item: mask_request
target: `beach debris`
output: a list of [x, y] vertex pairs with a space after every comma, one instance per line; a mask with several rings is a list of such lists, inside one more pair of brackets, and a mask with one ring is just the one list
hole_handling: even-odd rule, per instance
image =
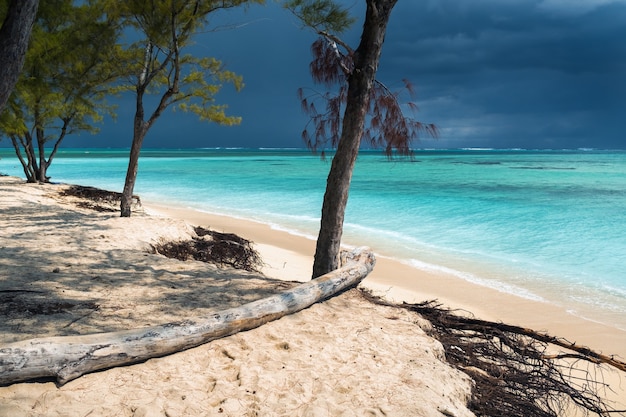
[[246, 304], [204, 316], [185, 318], [177, 322], [131, 330], [75, 336], [36, 338], [0, 345], [0, 385], [8, 385], [18, 382], [55, 378], [58, 384], [62, 385], [86, 373], [145, 361], [151, 358], [160, 357], [201, 345], [214, 340], [258, 327], [269, 322], [301, 310], [339, 294], [361, 282], [373, 269], [375, 262], [373, 252], [367, 248], [357, 248], [345, 257], [346, 263], [339, 269], [280, 293]]
[[197, 236], [189, 240], [175, 241], [162, 241], [152, 246], [152, 251], [167, 257], [185, 261], [190, 259], [225, 266], [225, 265], [251, 272], [259, 272], [262, 265], [261, 255], [253, 248], [253, 242], [231, 233], [223, 233], [201, 227], [195, 227], [194, 231]]
[[[72, 185], [59, 192], [60, 196], [75, 197], [80, 201], [75, 202], [76, 206], [102, 212], [115, 212], [119, 210], [122, 194], [118, 192], [110, 191], [88, 186]], [[133, 194], [133, 206], [136, 208], [141, 207], [141, 201], [139, 196]]]
[[626, 373], [626, 363], [611, 356], [605, 355], [563, 339], [530, 329], [456, 314], [435, 301], [427, 301], [422, 303], [397, 305], [365, 292], [366, 298], [379, 304], [402, 307], [419, 314], [431, 323], [430, 335], [440, 341], [444, 347], [447, 361], [468, 374], [475, 382], [471, 401], [467, 407], [478, 416], [493, 416], [525, 417], [529, 416], [550, 417], [569, 415], [572, 407], [586, 415], [593, 413], [600, 416], [625, 415], [626, 410], [617, 410], [607, 402], [605, 394], [612, 389], [604, 380], [601, 372], [613, 369]]

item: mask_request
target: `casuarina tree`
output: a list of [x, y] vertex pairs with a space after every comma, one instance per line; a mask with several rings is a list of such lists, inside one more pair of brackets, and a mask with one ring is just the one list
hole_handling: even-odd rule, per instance
[[[224, 83], [232, 83], [238, 91], [243, 85], [241, 77], [224, 69], [221, 62], [213, 58], [200, 58], [183, 52], [190, 46], [192, 37], [206, 26], [210, 15], [220, 10], [243, 6], [254, 3], [263, 3], [263, 0], [222, 0], [218, 1], [178, 0], [168, 0], [156, 2], [147, 2], [143, 0], [131, 0], [118, 5], [140, 39], [129, 48], [136, 58], [132, 87], [135, 95], [135, 111], [132, 142], [128, 167], [121, 202], [121, 217], [130, 217], [132, 197], [137, 175], [139, 157], [143, 142], [149, 130], [168, 107], [174, 107], [197, 114], [200, 119], [225, 125], [232, 125], [240, 123], [240, 117], [226, 116], [226, 106], [215, 104], [215, 97]], [[146, 110], [144, 100], [147, 95], [155, 98], [153, 107], [151, 111]]]
[[119, 59], [116, 43], [120, 30], [116, 20], [109, 15], [106, 4], [99, 0], [82, 1], [80, 5], [71, 0], [48, 0], [40, 5], [21, 75], [4, 111], [0, 113], [0, 134], [9, 138], [23, 167], [28, 182], [49, 182], [47, 172], [62, 142], [67, 135], [81, 131], [96, 132], [95, 123], [101, 121], [104, 114], [112, 114], [113, 106], [107, 105], [105, 99], [111, 92], [112, 82], [123, 75], [120, 66], [115, 64]]
[[[317, 277], [338, 268], [340, 247], [345, 213], [353, 170], [362, 141], [366, 140], [375, 147], [383, 147], [390, 157], [394, 151], [403, 154], [411, 154], [410, 144], [421, 131], [436, 136], [436, 127], [431, 124], [423, 124], [406, 115], [406, 111], [415, 111], [416, 107], [410, 103], [403, 105], [399, 100], [399, 92], [393, 92], [376, 79], [376, 75], [389, 19], [397, 0], [366, 0], [366, 11], [359, 46], [354, 50], [336, 34], [346, 26], [330, 25], [324, 22], [337, 21], [342, 15], [344, 23], [348, 22], [347, 13], [331, 1], [293, 0], [286, 3], [286, 7], [299, 17], [305, 26], [312, 28], [320, 37], [312, 46], [314, 58], [310, 68], [314, 80], [328, 86], [336, 86], [336, 92], [306, 96], [303, 90], [299, 92], [304, 109], [311, 117], [312, 127], [304, 131], [303, 138], [309, 148], [316, 149], [329, 144], [337, 149], [332, 159], [323, 201], [320, 226], [313, 266], [313, 278]], [[405, 90], [412, 95], [412, 85], [405, 81]], [[320, 98], [324, 104], [323, 110], [316, 103]]]

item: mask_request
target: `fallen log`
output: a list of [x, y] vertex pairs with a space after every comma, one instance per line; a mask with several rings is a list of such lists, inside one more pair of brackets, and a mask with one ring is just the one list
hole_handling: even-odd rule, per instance
[[279, 318], [302, 310], [356, 285], [372, 271], [376, 259], [368, 248], [360, 248], [342, 256], [345, 265], [337, 270], [281, 293], [234, 308], [225, 310], [206, 316], [197, 317], [178, 322], [131, 330], [75, 336], [36, 338], [0, 346], [0, 386], [42, 378], [55, 378], [58, 384], [62, 385], [86, 373], [145, 361], [151, 358], [160, 357], [190, 348], [243, 331], [252, 329]]

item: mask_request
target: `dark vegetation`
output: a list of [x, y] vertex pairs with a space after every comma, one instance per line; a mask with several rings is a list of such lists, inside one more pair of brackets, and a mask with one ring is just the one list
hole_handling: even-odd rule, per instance
[[257, 251], [252, 247], [253, 243], [237, 235], [228, 233], [222, 233], [201, 227], [195, 227], [194, 230], [197, 236], [189, 240], [174, 242], [163, 242], [153, 246], [154, 252], [161, 254], [167, 257], [185, 261], [191, 259], [214, 264], [225, 265], [252, 272], [258, 272], [262, 264], [261, 258]]
[[[101, 212], [115, 212], [119, 210], [119, 205], [121, 201], [122, 193], [110, 191], [93, 187], [76, 185], [73, 185], [60, 192], [60, 195], [65, 196], [75, 197], [79, 199], [79, 201], [75, 203], [78, 207], [90, 209]], [[142, 206], [139, 196], [133, 195], [133, 204], [138, 207]]]
[[[429, 301], [417, 304], [404, 304], [400, 307], [416, 312], [432, 323], [431, 336], [439, 340], [445, 349], [447, 361], [470, 376], [475, 383], [468, 408], [478, 416], [539, 417], [555, 417], [563, 415], [575, 405], [584, 415], [596, 414], [600, 416], [625, 415], [626, 410], [615, 410], [603, 397], [611, 388], [603, 381], [602, 372], [612, 367], [626, 373], [626, 363], [559, 338], [524, 328], [457, 315], [434, 301]], [[397, 306], [366, 293], [366, 298], [378, 304]]]

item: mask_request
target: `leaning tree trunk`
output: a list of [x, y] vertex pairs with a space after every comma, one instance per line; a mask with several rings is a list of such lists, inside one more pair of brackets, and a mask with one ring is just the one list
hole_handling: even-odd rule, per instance
[[[160, 116], [167, 106], [171, 97], [178, 93], [180, 70], [180, 65], [178, 61], [179, 52], [178, 48], [167, 56], [166, 61], [174, 60], [175, 64], [169, 76], [173, 76], [173, 81], [172, 85], [162, 96], [156, 108], [150, 117], [149, 120], [145, 121], [145, 112], [143, 102], [143, 98], [147, 88], [155, 74], [148, 76], [150, 70], [150, 66], [154, 64], [152, 56], [153, 50], [152, 42], [148, 42], [145, 52], [143, 71], [139, 77], [136, 87], [136, 109], [134, 118], [133, 133], [133, 138], [126, 177], [121, 199], [121, 217], [131, 217], [132, 198], [138, 170], [138, 164], [140, 153], [144, 139], [149, 129]], [[160, 64], [165, 68], [165, 62]]]
[[358, 153], [366, 119], [370, 94], [375, 78], [384, 39], [387, 24], [392, 10], [397, 0], [367, 0], [367, 10], [360, 43], [354, 54], [354, 68], [348, 79], [348, 88], [346, 106], [343, 119], [341, 136], [329, 173], [323, 202], [320, 229], [317, 241], [313, 269], [313, 278], [318, 277], [337, 268], [345, 211], [353, 169]]
[[129, 158], [129, 162], [120, 204], [121, 213], [121, 217], [131, 217], [132, 198], [138, 170], [138, 163], [143, 141], [149, 129], [149, 125], [144, 120], [143, 95], [143, 89], [138, 87], [136, 102], [136, 111], [134, 119], [133, 134], [133, 139]]
[[138, 133], [136, 128], [131, 148], [128, 167], [121, 199], [121, 217], [130, 217], [131, 215], [132, 198], [138, 170], [138, 162], [142, 145], [143, 139], [145, 136], [145, 132], [139, 137], [138, 135], [142, 132]]
[[0, 110], [1, 113], [17, 81], [24, 63], [25, 55], [33, 24], [35, 20], [39, 1], [37, 0], [12, 0], [9, 5], [9, 10], [0, 30]]
[[[11, 138], [12, 143], [17, 156], [23, 168], [26, 179], [28, 183], [38, 183], [37, 179], [38, 167], [36, 155], [33, 145], [33, 138], [30, 131], [25, 132], [23, 137], [12, 135]], [[21, 153], [21, 148], [23, 148], [25, 156]]]
[[344, 267], [286, 291], [257, 301], [206, 316], [187, 319], [174, 323], [125, 331], [76, 336], [40, 338], [11, 343], [0, 347], [0, 386], [33, 379], [55, 377], [60, 385], [87, 373], [108, 368], [141, 362], [150, 358], [159, 357], [194, 347], [219, 338], [255, 328], [284, 316], [304, 309], [358, 284], [374, 268], [375, 260], [373, 253], [365, 247], [346, 254]]

